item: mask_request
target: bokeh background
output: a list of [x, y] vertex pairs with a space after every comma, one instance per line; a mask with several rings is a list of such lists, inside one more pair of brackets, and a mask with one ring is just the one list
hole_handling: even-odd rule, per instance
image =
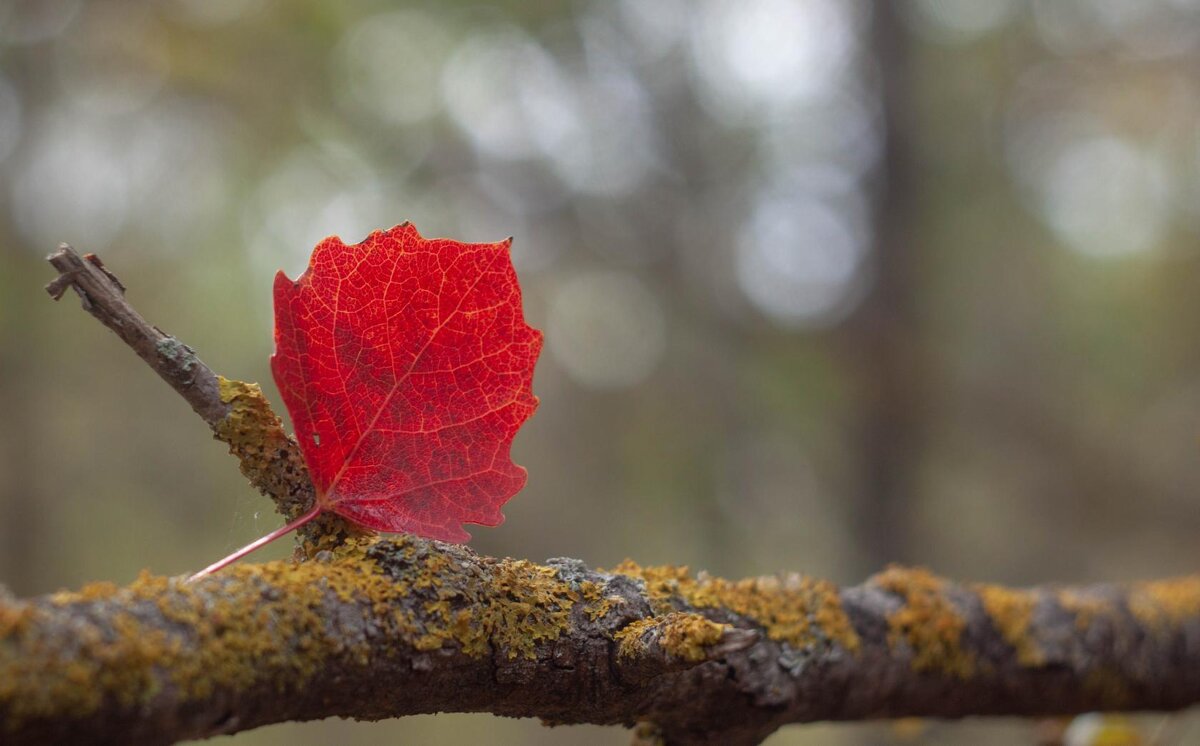
[[[161, 2], [0, 1], [0, 581], [22, 596], [103, 579], [192, 571], [280, 524], [184, 403], [69, 297], [55, 306], [40, 288], [54, 273], [42, 260], [61, 240], [101, 255], [147, 318], [192, 346], [218, 373], [263, 383], [272, 396], [270, 279], [279, 267], [296, 276], [317, 240], [334, 233], [351, 242], [408, 219], [426, 235], [488, 242], [512, 235], [529, 320], [547, 333], [534, 387], [543, 404], [514, 447], [532, 476], [499, 528], [474, 531], [478, 551], [538, 559], [567, 554], [604, 567], [628, 557], [736, 576], [794, 569], [853, 583], [890, 561], [921, 563], [951, 576], [1010, 583], [1136, 578], [1193, 572], [1200, 558], [1200, 3], [1195, 0], [615, 0], [391, 3], [248, 0], [173, 0]], [[333, 723], [276, 726], [236, 737], [238, 744], [399, 743], [626, 744], [626, 732], [449, 715], [373, 724]], [[791, 727], [770, 743], [1033, 743], [1047, 726], [1020, 720], [954, 724]], [[1194, 717], [1138, 720], [1143, 735], [1168, 729], [1173, 744], [1200, 737]]]

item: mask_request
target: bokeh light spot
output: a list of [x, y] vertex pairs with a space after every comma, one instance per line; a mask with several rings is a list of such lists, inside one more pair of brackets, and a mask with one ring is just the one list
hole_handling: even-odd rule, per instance
[[568, 279], [557, 288], [551, 300], [546, 335], [549, 351], [572, 379], [582, 386], [595, 389], [625, 388], [638, 384], [653, 372], [664, 352], [666, 333], [664, 313], [658, 301], [637, 278], [629, 274], [613, 272], [593, 272]]
[[761, 311], [776, 322], [788, 327], [823, 326], [837, 321], [850, 307], [866, 248], [864, 240], [847, 224], [846, 217], [821, 201], [768, 198], [760, 203], [743, 229], [736, 247], [736, 270], [739, 283], [746, 297]]
[[440, 106], [437, 82], [452, 40], [450, 33], [438, 17], [420, 10], [406, 9], [366, 17], [352, 27], [338, 46], [335, 59], [339, 85], [336, 89], [350, 106], [374, 113], [386, 121], [403, 124], [414, 123], [428, 118], [437, 112]]
[[1042, 214], [1047, 223], [1068, 246], [1082, 253], [1097, 256], [1117, 256], [1154, 248], [1168, 226], [1170, 218], [1167, 175], [1160, 161], [1128, 141], [1113, 137], [1097, 137], [1068, 144], [1054, 159], [1041, 186]]
[[848, 4], [822, 0], [709, 0], [700, 6], [692, 39], [692, 58], [702, 99], [719, 118], [737, 121], [754, 112], [769, 115], [798, 103], [820, 99], [834, 91], [854, 51], [853, 19]]
[[444, 70], [441, 81], [442, 94], [451, 118], [477, 149], [491, 156], [506, 159], [528, 158], [554, 151], [578, 124], [574, 91], [552, 57], [537, 43], [517, 29], [471, 35], [456, 49]]

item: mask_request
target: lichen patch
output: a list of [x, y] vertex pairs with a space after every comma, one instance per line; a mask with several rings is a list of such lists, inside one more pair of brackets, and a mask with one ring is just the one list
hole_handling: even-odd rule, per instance
[[671, 658], [693, 662], [699, 662], [707, 659], [711, 647], [721, 642], [730, 626], [715, 622], [699, 614], [687, 612], [672, 612], [663, 616], [649, 617], [627, 625], [616, 633], [615, 638], [618, 643], [618, 655], [623, 658], [634, 658], [644, 654], [648, 648], [656, 644]]
[[976, 671], [976, 662], [973, 656], [962, 648], [962, 637], [966, 627], [966, 620], [946, 595], [944, 581], [924, 569], [891, 566], [883, 572], [873, 577], [871, 583], [902, 598], [903, 606], [888, 615], [888, 643], [894, 649], [903, 643], [912, 651], [912, 670], [920, 672], [937, 672], [968, 679]]
[[693, 578], [686, 567], [667, 566], [643, 567], [628, 560], [610, 572], [642, 580], [656, 614], [689, 609], [723, 609], [731, 611], [762, 627], [771, 639], [787, 642], [798, 649], [835, 644], [851, 652], [859, 650], [860, 640], [842, 607], [836, 585], [796, 574], [731, 581], [702, 574]]
[[218, 376], [219, 393], [222, 402], [231, 406], [228, 415], [213, 426], [215, 437], [228, 445], [231, 454], [238, 458], [242, 474], [258, 489], [275, 501], [281, 512], [290, 519], [296, 518], [311, 506], [312, 488], [297, 490], [296, 485], [310, 485], [307, 471], [299, 452], [257, 384], [228, 379]]
[[1145, 627], [1160, 633], [1170, 633], [1179, 628], [1185, 621], [1194, 619], [1200, 615], [1200, 577], [1193, 577], [1138, 583], [1129, 590], [1129, 610]]
[[1038, 599], [1037, 594], [1031, 591], [1012, 589], [994, 585], [981, 584], [972, 586], [980, 598], [984, 608], [993, 625], [1007, 643], [1014, 649], [1019, 664], [1026, 667], [1038, 667], [1045, 664], [1045, 654], [1030, 634], [1030, 629]]

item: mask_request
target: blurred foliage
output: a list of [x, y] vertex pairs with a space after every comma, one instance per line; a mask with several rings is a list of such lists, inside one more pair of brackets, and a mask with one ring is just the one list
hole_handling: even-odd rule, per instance
[[[479, 551], [535, 558], [568, 554], [607, 567], [628, 556], [738, 576], [792, 568], [851, 582], [890, 559], [927, 564], [946, 574], [1002, 582], [1113, 580], [1193, 571], [1199, 562], [1200, 256], [1200, 5], [1194, 0], [911, 0], [899, 4], [812, 0], [690, 0], [391, 4], [380, 1], [174, 0], [163, 2], [0, 1], [0, 581], [26, 595], [99, 578], [129, 580], [141, 569], [188, 572], [279, 524], [183, 403], [83, 312], [47, 301], [44, 256], [63, 240], [103, 256], [147, 318], [196, 348], [217, 372], [269, 384], [272, 273], [297, 274], [314, 242], [331, 233], [356, 242], [371, 230], [411, 219], [425, 234], [488, 242], [511, 234], [531, 321], [548, 332], [535, 386], [544, 404], [515, 447], [532, 478], [499, 529], [475, 531]], [[554, 729], [478, 716], [441, 716], [381, 724], [284, 725], [237, 737], [240, 743], [367, 742], [626, 743], [619, 729]], [[1035, 723], [792, 727], [771, 743], [1034, 742]]]

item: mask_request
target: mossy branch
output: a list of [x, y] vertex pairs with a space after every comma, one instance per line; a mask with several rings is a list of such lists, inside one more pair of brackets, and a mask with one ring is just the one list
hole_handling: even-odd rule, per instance
[[909, 716], [1044, 715], [1100, 710], [1171, 710], [1200, 701], [1200, 577], [1135, 585], [1017, 590], [950, 583], [920, 570], [893, 568], [851, 589], [795, 575], [730, 582], [670, 567], [642, 568], [629, 562], [609, 572], [593, 571], [570, 559], [541, 564], [480, 556], [466, 548], [404, 537], [356, 540], [307, 562], [235, 566], [194, 584], [146, 575], [124, 589], [105, 583], [24, 601], [0, 600], [0, 739], [6, 743], [112, 742], [162, 743], [239, 731], [270, 723], [337, 716], [370, 719], [455, 710], [541, 718], [551, 723], [654, 724], [668, 743], [754, 744], [785, 723]]
[[[360, 536], [332, 518], [311, 528], [306, 562], [235, 566], [195, 583], [146, 575], [124, 588], [104, 583], [24, 601], [0, 595], [0, 741], [7, 743], [101, 742], [154, 744], [240, 731], [269, 723], [337, 716], [372, 719], [441, 711], [490, 712], [562, 723], [648, 724], [643, 731], [667, 743], [754, 744], [785, 723], [912, 716], [1045, 715], [1100, 710], [1175, 710], [1200, 701], [1200, 576], [1125, 586], [1015, 589], [950, 583], [921, 570], [891, 568], [857, 587], [845, 588], [797, 575], [736, 581], [692, 575], [682, 568], [623, 565], [609, 572], [590, 570], [577, 560], [550, 560], [545, 565], [479, 556], [465, 548], [409, 537], [386, 539]], [[312, 505], [313, 491], [297, 448], [255, 385], [219, 378], [186, 346], [147, 323], [124, 299], [124, 289], [98, 260], [64, 247], [49, 259], [62, 274], [46, 288], [56, 299], [72, 286], [88, 310], [115, 332], [184, 397], [239, 459], [243, 473], [291, 519]]]

